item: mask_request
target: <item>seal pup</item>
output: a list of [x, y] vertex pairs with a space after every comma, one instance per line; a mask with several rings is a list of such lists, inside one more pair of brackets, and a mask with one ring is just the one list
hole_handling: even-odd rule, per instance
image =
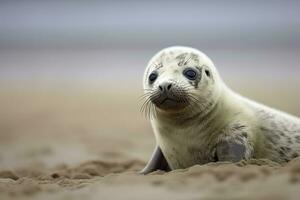
[[140, 173], [147, 174], [157, 170], [163, 170], [167, 171], [189, 167], [198, 164], [204, 164], [209, 162], [226, 161], [237, 162], [243, 159], [260, 158], [269, 159], [278, 163], [286, 162], [300, 155], [300, 119], [296, 117], [252, 101], [234, 92], [225, 85], [218, 73], [212, 61], [205, 54], [194, 48], [176, 46], [164, 49], [156, 54], [149, 62], [144, 74], [143, 83], [145, 101], [141, 109], [149, 116], [156, 140], [156, 146], [153, 154], [147, 165]]

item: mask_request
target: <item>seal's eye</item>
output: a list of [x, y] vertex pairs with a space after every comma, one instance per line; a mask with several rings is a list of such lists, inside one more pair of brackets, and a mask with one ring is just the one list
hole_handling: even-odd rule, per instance
[[150, 74], [149, 77], [149, 82], [152, 83], [157, 79], [158, 75], [158, 74], [154, 72]]
[[194, 69], [188, 68], [183, 71], [183, 75], [190, 80], [195, 80], [197, 77], [197, 73]]

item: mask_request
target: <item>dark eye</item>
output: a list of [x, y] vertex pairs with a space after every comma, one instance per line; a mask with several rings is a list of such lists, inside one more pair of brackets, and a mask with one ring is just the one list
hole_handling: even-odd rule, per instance
[[150, 74], [149, 77], [149, 82], [152, 83], [157, 79], [158, 75], [158, 74], [154, 72]]
[[194, 69], [188, 68], [183, 71], [183, 75], [190, 80], [195, 80], [197, 77], [197, 73]]

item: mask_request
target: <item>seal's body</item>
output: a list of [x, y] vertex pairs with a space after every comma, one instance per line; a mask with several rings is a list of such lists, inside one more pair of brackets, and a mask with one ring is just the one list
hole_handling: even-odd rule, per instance
[[243, 159], [264, 158], [279, 162], [288, 161], [300, 155], [300, 119], [293, 116], [262, 105], [241, 96], [229, 89], [221, 79], [211, 60], [205, 55], [196, 49], [185, 47], [171, 47], [161, 51], [150, 60], [144, 76], [144, 85], [146, 101], [144, 105], [150, 117], [156, 140], [157, 145], [152, 157], [142, 172], [146, 174], [159, 169], [168, 171], [192, 166], [196, 164], [204, 164], [209, 162], [224, 161], [236, 162]]

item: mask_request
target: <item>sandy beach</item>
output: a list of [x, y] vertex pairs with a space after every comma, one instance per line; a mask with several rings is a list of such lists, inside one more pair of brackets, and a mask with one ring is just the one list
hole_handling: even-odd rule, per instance
[[[236, 163], [212, 163], [202, 166], [194, 166], [188, 169], [177, 170], [167, 173], [159, 171], [146, 176], [139, 175], [138, 171], [142, 169], [150, 155], [155, 143], [150, 124], [139, 111], [139, 97], [142, 92], [138, 89], [129, 91], [125, 89], [118, 93], [113, 90], [104, 90], [100, 88], [79, 88], [75, 89], [41, 88], [36, 87], [31, 89], [1, 88], [0, 161], [0, 199], [157, 199], [270, 199], [298, 199], [300, 192], [300, 159], [297, 158], [289, 163], [282, 165], [266, 160], [253, 160]], [[271, 97], [279, 94], [273, 93], [268, 99], [275, 104], [281, 105], [282, 99]], [[293, 108], [293, 112], [300, 112], [295, 105], [288, 104]], [[122, 101], [117, 97], [122, 96]], [[251, 89], [247, 92], [251, 95]]]

